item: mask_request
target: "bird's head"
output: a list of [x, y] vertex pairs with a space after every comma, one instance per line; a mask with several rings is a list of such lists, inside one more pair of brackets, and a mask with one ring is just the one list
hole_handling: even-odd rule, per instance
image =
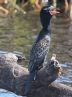
[[56, 11], [56, 9], [52, 6], [45, 6], [41, 9], [40, 14], [40, 18], [43, 28], [47, 28], [50, 23], [50, 18], [51, 20], [52, 16], [60, 12]]

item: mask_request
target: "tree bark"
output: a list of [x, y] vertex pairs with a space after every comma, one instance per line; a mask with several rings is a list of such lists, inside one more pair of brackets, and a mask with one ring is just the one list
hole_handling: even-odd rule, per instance
[[[33, 81], [31, 88], [28, 94], [27, 93], [27, 97], [72, 97], [72, 88], [62, 84], [54, 82], [52, 81], [55, 81], [58, 76], [60, 76], [62, 70], [60, 65], [59, 63], [56, 59], [56, 55], [54, 53], [52, 57], [48, 62], [47, 65], [40, 69], [37, 74], [36, 79], [37, 80]], [[20, 66], [20, 64], [19, 66], [17, 62], [23, 60], [21, 59], [25, 59], [25, 58], [18, 55], [12, 54], [13, 53], [9, 53], [7, 54], [0, 54], [0, 88], [6, 89], [15, 93], [19, 95], [24, 95], [24, 92], [27, 80], [29, 73], [27, 69], [23, 67]]]

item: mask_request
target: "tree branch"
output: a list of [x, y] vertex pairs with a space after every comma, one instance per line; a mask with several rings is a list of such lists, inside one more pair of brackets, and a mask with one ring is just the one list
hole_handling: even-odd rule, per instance
[[[72, 88], [61, 84], [59, 83], [51, 83], [56, 80], [56, 77], [57, 79], [59, 75], [60, 77], [61, 71], [61, 67], [59, 63], [56, 59], [56, 55], [54, 53], [52, 57], [48, 62], [46, 66], [45, 66], [41, 69], [39, 71], [36, 77], [36, 79], [37, 80], [33, 81], [33, 83], [29, 92], [27, 95], [27, 97], [72, 97]], [[27, 80], [29, 73], [27, 69], [23, 67], [20, 66], [20, 64], [19, 66], [17, 62], [20, 60], [21, 61], [22, 59], [26, 59], [25, 58], [18, 55], [12, 54], [13, 53], [10, 53], [6, 54], [0, 54], [0, 88], [3, 88], [13, 92], [19, 95], [24, 95], [24, 92]]]

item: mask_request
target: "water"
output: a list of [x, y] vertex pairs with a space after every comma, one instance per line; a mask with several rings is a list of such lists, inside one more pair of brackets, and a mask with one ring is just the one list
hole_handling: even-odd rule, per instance
[[[40, 23], [39, 16], [39, 14], [28, 14], [24, 15], [20, 14], [12, 14], [14, 15], [10, 15], [7, 17], [2, 17], [1, 15], [0, 20], [0, 53], [6, 53], [11, 52], [19, 54], [26, 57], [26, 59], [25, 61], [21, 63], [24, 67], [28, 67], [27, 66], [29, 59], [29, 54], [31, 46], [38, 34], [42, 27]], [[51, 20], [52, 29], [52, 33], [50, 51], [48, 55], [48, 57], [47, 61], [49, 60], [53, 53], [55, 53], [57, 55], [57, 59], [60, 63], [62, 67], [63, 71], [61, 75], [56, 81], [62, 83], [63, 83], [67, 85], [72, 86], [72, 16], [71, 18], [72, 14], [72, 10], [71, 10], [65, 13], [61, 13], [58, 15], [53, 17], [52, 22]], [[20, 97], [22, 96], [18, 96], [12, 93], [2, 89], [0, 91], [0, 97]], [[72, 7], [70, 8], [72, 9]]]
[[23, 96], [19, 96], [11, 92], [7, 91], [3, 89], [0, 89], [0, 97], [21, 97]]

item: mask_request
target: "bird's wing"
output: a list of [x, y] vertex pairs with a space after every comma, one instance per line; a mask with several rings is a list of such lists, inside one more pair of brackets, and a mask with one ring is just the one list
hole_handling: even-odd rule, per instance
[[[28, 67], [28, 69], [30, 72], [33, 68], [35, 64], [39, 59], [41, 63], [41, 59], [44, 60], [46, 55], [47, 55], [48, 51], [49, 51], [50, 39], [51, 38], [48, 39], [46, 40], [45, 38], [43, 42], [43, 40], [41, 40], [37, 43], [34, 43], [31, 50], [30, 55], [30, 59]], [[37, 65], [40, 64], [39, 62]]]

